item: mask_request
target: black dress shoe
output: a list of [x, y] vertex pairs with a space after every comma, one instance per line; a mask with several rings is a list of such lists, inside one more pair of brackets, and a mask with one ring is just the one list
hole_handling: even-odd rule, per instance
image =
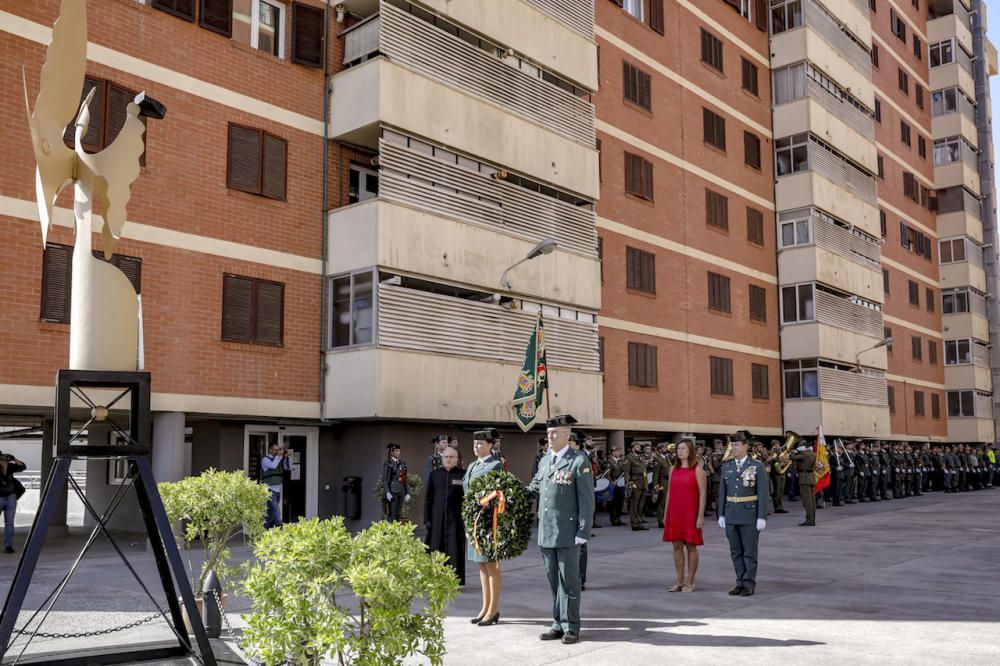
[[481, 615], [471, 619], [470, 622], [472, 624], [478, 624], [482, 619], [485, 616]]
[[15, 553], [15, 549], [11, 546], [7, 546], [6, 548], [5, 546], [4, 552], [7, 554], [11, 554]]
[[754, 586], [747, 587], [743, 587], [740, 593], [740, 596], [751, 596], [754, 594], [755, 590]]
[[562, 637], [562, 644], [572, 644], [577, 642], [579, 638], [578, 633], [574, 632], [566, 632]]
[[479, 627], [488, 626], [498, 624], [500, 617], [499, 611], [492, 616], [492, 617], [484, 619], [477, 623]]
[[553, 640], [557, 640], [563, 638], [564, 632], [560, 630], [552, 629], [544, 633], [539, 636], [540, 640], [546, 641]]
[[815, 526], [815, 522], [805, 521], [801, 523], [797, 526]]
[[790, 513], [786, 510], [782, 509], [779, 509], [774, 512], [774, 513], [779, 514], [785, 514]]
[[738, 585], [736, 587], [731, 590], [730, 590], [728, 594], [732, 596], [737, 596], [741, 595], [742, 591], [744, 588], [742, 586]]
[[585, 583], [581, 583], [581, 591], [585, 591], [586, 589]]

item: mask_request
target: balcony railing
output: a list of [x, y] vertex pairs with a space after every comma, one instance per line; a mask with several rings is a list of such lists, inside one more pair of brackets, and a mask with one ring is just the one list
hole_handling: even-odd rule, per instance
[[[512, 311], [502, 306], [380, 283], [378, 287], [378, 313], [377, 338], [379, 346], [439, 354], [461, 356], [519, 364], [523, 361], [525, 348], [533, 330], [537, 315], [521, 311]], [[550, 366], [593, 372], [600, 372], [597, 323], [574, 321], [554, 317], [544, 319], [547, 360]]]
[[814, 211], [811, 217], [812, 237], [816, 245], [873, 269], [880, 269], [881, 263], [881, 255], [880, 246], [874, 238], [869, 239], [866, 235], [861, 235], [841, 226]]
[[805, 9], [805, 25], [813, 28], [835, 51], [841, 55], [868, 78], [871, 78], [871, 55], [842, 24], [836, 20], [831, 12], [815, 0], [805, 0], [803, 4]]
[[864, 374], [826, 367], [818, 367], [819, 399], [877, 406], [888, 406], [888, 401], [885, 376], [877, 376], [869, 374]]
[[876, 183], [874, 177], [866, 173], [842, 157], [836, 154], [827, 146], [810, 136], [808, 155], [810, 169], [849, 191], [859, 198], [873, 206], [877, 205]]
[[819, 104], [829, 112], [867, 139], [874, 140], [875, 133], [873, 117], [863, 111], [853, 104], [841, 98], [822, 86], [819, 82], [811, 77], [807, 77], [808, 96]]
[[849, 300], [820, 289], [815, 289], [815, 321], [875, 338], [881, 338], [884, 334], [882, 311], [860, 305]]
[[551, 237], [558, 241], [560, 248], [597, 257], [596, 217], [592, 207], [576, 205], [539, 192], [535, 192], [496, 177], [496, 170], [484, 171], [481, 165], [456, 154], [436, 148], [430, 153], [431, 147], [386, 129], [379, 143], [380, 178], [379, 197], [504, 231], [534, 241], [542, 237]]
[[535, 6], [543, 12], [556, 19], [589, 38], [594, 37], [594, 27], [595, 21], [593, 0], [525, 0], [530, 4]]
[[[346, 65], [379, 54], [439, 81], [486, 100], [589, 147], [595, 144], [594, 107], [591, 103], [543, 79], [539, 70], [534, 67], [537, 76], [503, 62], [497, 53], [490, 54], [478, 45], [478, 38], [462, 30], [455, 29], [455, 35], [383, 0], [378, 15], [344, 33]], [[467, 36], [474, 44], [457, 35]]]

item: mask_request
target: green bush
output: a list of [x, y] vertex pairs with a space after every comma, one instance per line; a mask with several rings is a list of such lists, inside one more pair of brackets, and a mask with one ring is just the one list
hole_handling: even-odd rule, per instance
[[244, 583], [253, 604], [242, 644], [248, 655], [270, 665], [288, 663], [306, 666], [318, 665], [324, 656], [335, 654], [339, 663], [372, 666], [397, 664], [410, 655], [423, 655], [433, 664], [441, 664], [444, 653], [443, 620], [447, 606], [458, 593], [458, 582], [442, 553], [428, 553], [423, 544], [413, 536], [412, 525], [379, 522], [354, 537], [346, 530], [342, 516], [326, 520], [301, 521], [268, 531], [255, 544], [256, 563]]
[[[222, 582], [236, 575], [240, 568], [227, 564], [231, 554], [229, 542], [242, 532], [251, 542], [264, 532], [264, 519], [269, 492], [266, 486], [249, 478], [242, 472], [226, 472], [210, 469], [198, 476], [185, 478], [177, 482], [162, 482], [157, 485], [177, 543], [187, 552], [190, 577], [195, 594], [199, 596], [209, 572], [214, 570]], [[201, 541], [205, 552], [205, 560], [197, 577], [191, 561], [191, 550], [195, 541]]]

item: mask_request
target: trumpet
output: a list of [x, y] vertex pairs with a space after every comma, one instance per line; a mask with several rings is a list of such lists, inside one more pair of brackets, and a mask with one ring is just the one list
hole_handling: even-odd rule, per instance
[[722, 461], [724, 463], [732, 459], [733, 458], [732, 447], [732, 441], [728, 435], [725, 437], [726, 445]]
[[783, 450], [778, 457], [779, 462], [775, 466], [775, 471], [779, 474], [785, 474], [791, 466], [790, 454], [803, 439], [795, 432], [790, 430], [786, 432], [786, 439]]

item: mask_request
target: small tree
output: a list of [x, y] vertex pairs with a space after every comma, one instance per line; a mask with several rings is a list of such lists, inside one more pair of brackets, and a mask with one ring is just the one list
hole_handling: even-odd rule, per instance
[[431, 553], [412, 535], [413, 526], [397, 523], [377, 523], [352, 539], [341, 516], [326, 520], [300, 521], [266, 533], [255, 545], [256, 563], [244, 584], [253, 604], [244, 636], [247, 653], [269, 664], [291, 663], [306, 666], [318, 665], [325, 655], [336, 654], [340, 664], [371, 666], [401, 663], [404, 657], [419, 654], [440, 665], [444, 654], [443, 618], [447, 606], [458, 593], [457, 579], [442, 553]]
[[[198, 476], [185, 478], [180, 481], [159, 483], [158, 488], [176, 540], [187, 553], [190, 577], [196, 595], [200, 594], [208, 573], [214, 570], [222, 581], [239, 570], [227, 564], [231, 554], [229, 542], [242, 531], [251, 542], [264, 532], [264, 519], [269, 492], [266, 486], [249, 478], [242, 472], [226, 472], [210, 469]], [[191, 557], [194, 541], [201, 541], [205, 552], [205, 559], [198, 575], [195, 575]]]

